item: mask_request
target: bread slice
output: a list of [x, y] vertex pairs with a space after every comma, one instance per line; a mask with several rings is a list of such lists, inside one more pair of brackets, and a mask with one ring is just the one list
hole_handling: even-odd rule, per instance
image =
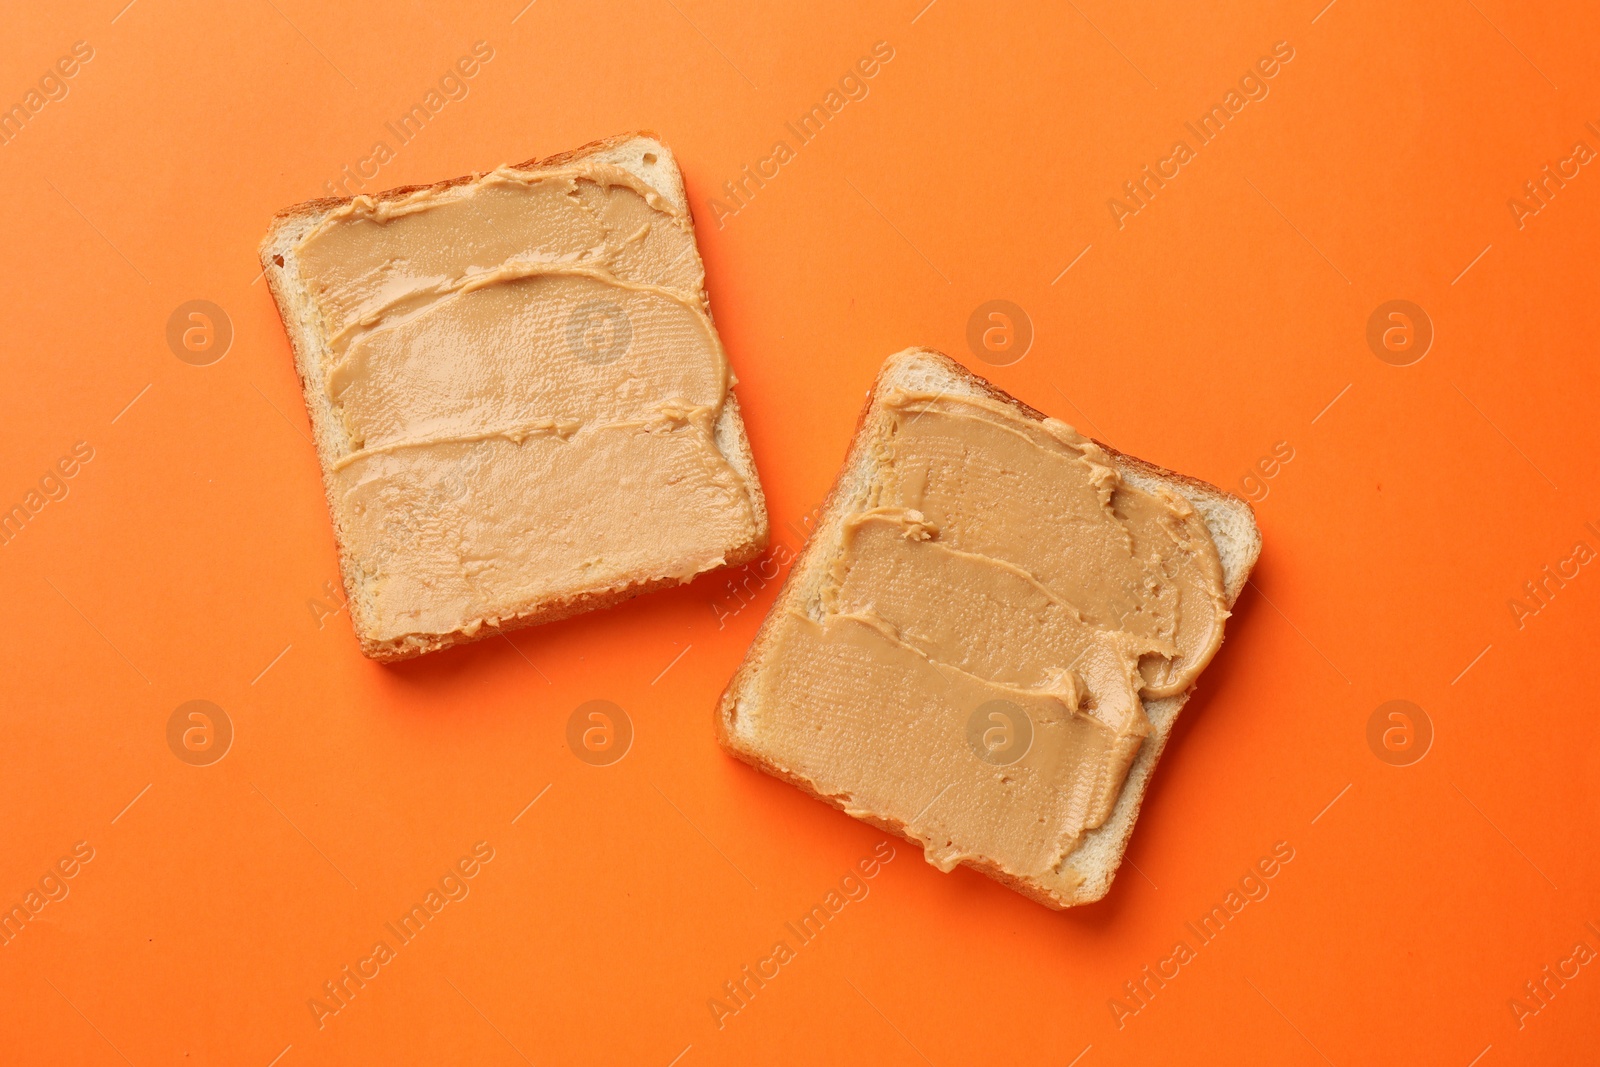
[[[789, 576], [744, 661], [722, 695], [714, 720], [718, 741], [731, 755], [871, 824], [916, 843], [902, 818], [865, 810], [848, 794], [828, 795], [803, 774], [784, 766], [768, 754], [755, 720], [771, 710], [755, 703], [776, 618], [790, 609], [805, 611], [829, 576], [841, 550], [845, 519], [865, 502], [879, 473], [874, 441], [879, 397], [896, 388], [997, 401], [1038, 422], [1047, 418], [936, 351], [910, 348], [887, 359], [869, 396], [843, 467], [825, 502], [813, 534]], [[1177, 715], [1192, 691], [1192, 687], [1176, 696], [1143, 701], [1151, 729], [1134, 759], [1109, 817], [1082, 837], [1063, 863], [1082, 880], [1069, 895], [973, 857], [961, 862], [1056, 910], [1105, 897], [1126, 848], [1151, 774], [1171, 734]], [[1205, 522], [1219, 552], [1226, 603], [1232, 607], [1261, 551], [1261, 536], [1248, 502], [1209, 484], [1120, 453], [1097, 441], [1113, 459], [1123, 480], [1147, 491], [1163, 486], [1188, 500]]]
[[[330, 214], [358, 198], [325, 198], [294, 206], [276, 214], [258, 253], [289, 338], [310, 418], [339, 553], [341, 571], [362, 653], [380, 661], [401, 660], [460, 643], [607, 607], [645, 592], [690, 581], [694, 575], [647, 568], [597, 583], [575, 574], [520, 602], [496, 605], [448, 632], [420, 632], [384, 635], [374, 632], [376, 584], [371, 562], [353, 558], [348, 537], [353, 516], [335, 476], [337, 464], [355, 450], [326, 383], [334, 355], [311, 282], [302, 273], [296, 246]], [[682, 176], [670, 149], [651, 133], [637, 133], [595, 142], [573, 151], [518, 164], [510, 170], [532, 172], [587, 162], [613, 165], [633, 176], [662, 198], [687, 228], [693, 245], [692, 220]], [[755, 531], [745, 542], [731, 545], [697, 572], [742, 564], [760, 555], [769, 537], [765, 503], [737, 402], [730, 388], [712, 426], [714, 445], [748, 495]], [[480, 175], [469, 175], [426, 186], [406, 186], [371, 195], [368, 199], [379, 206], [425, 190], [443, 190], [479, 179]], [[709, 319], [698, 246], [692, 246], [692, 276], [698, 280], [700, 305]]]

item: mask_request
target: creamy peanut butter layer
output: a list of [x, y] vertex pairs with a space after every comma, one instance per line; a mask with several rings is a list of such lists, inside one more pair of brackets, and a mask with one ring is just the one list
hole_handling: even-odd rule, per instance
[[840, 612], [876, 616], [898, 639], [936, 661], [992, 683], [1052, 691], [1070, 683], [1092, 695], [1088, 703], [1094, 717], [1119, 734], [1143, 737], [1148, 728], [1139, 694], [1138, 654], [1143, 645], [1125, 633], [1097, 628], [1025, 570], [999, 557], [961, 551], [943, 540], [919, 512], [901, 508], [875, 508], [845, 520], [844, 551], [834, 569], [838, 585], [829, 605]]
[[1010, 560], [1076, 607], [1091, 624], [1142, 638], [1149, 650], [1140, 660], [1145, 697], [1169, 697], [1185, 690], [1218, 649], [1228, 614], [1218, 553], [1203, 520], [1183, 497], [1166, 489], [1148, 491], [1126, 484], [1101, 448], [1059, 420], [1032, 421], [997, 402], [973, 398], [926, 396], [900, 392], [886, 401], [894, 426], [886, 441], [884, 502], [919, 510], [941, 533], [942, 544]]
[[1108, 818], [1149, 725], [1141, 699], [1184, 690], [1216, 651], [1227, 611], [1220, 559], [1204, 522], [1182, 496], [1127, 485], [1105, 451], [1057, 420], [1033, 421], [1012, 406], [988, 400], [893, 390], [878, 401], [876, 481], [842, 525], [832, 571], [806, 604], [792, 606], [773, 621], [754, 707], [766, 755], [860, 815], [900, 823], [942, 870], [964, 861], [1070, 893], [1080, 880], [1064, 862], [1088, 832]]
[[514, 616], [549, 598], [605, 594], [649, 577], [685, 579], [716, 566], [758, 535], [758, 520], [747, 484], [716, 446], [715, 433], [733, 378], [704, 300], [702, 267], [688, 216], [636, 176], [610, 163], [583, 160], [543, 170], [500, 169], [471, 181], [382, 200], [360, 197], [330, 213], [299, 242], [295, 255], [329, 349], [322, 383], [346, 439], [329, 475], [345, 506], [344, 551], [364, 576], [370, 637], [380, 641], [416, 634], [445, 634]]
[[[829, 614], [820, 622], [787, 611], [775, 619], [773, 667], [764, 673], [758, 699], [783, 703], [782, 730], [766, 725], [768, 756], [807, 776], [822, 794], [848, 797], [846, 811], [861, 818], [896, 817], [924, 846], [929, 862], [948, 872], [964, 859], [984, 859], [1040, 878], [1058, 870], [1085, 826], [1099, 825], [1109, 814], [1124, 775], [1138, 748], [1138, 737], [1120, 736], [1077, 708], [1083, 695], [1070, 683], [1054, 690], [1010, 687], [980, 680], [894, 639], [873, 616]], [[986, 730], [1016, 730], [1026, 715], [1029, 743], [1026, 756], [1008, 765], [992, 765], [975, 758], [968, 739], [972, 713], [992, 707]]]

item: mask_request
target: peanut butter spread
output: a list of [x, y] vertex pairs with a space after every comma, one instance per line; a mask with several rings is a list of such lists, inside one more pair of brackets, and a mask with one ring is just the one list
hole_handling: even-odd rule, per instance
[[832, 566], [802, 602], [776, 614], [755, 700], [766, 751], [857, 815], [901, 824], [943, 871], [965, 861], [1068, 893], [1081, 879], [1063, 864], [1087, 831], [1107, 819], [1149, 726], [1142, 700], [1183, 692], [1216, 652], [1227, 613], [1220, 558], [1203, 520], [1181, 495], [1128, 485], [1105, 451], [1058, 420], [1032, 421], [1012, 406], [989, 400], [893, 390], [881, 397], [872, 423], [875, 477], [841, 525]]
[[557, 598], [572, 599], [627, 587], [644, 577], [688, 580], [759, 536], [760, 523], [746, 481], [717, 447], [715, 431], [733, 379], [705, 302], [702, 269], [688, 214], [622, 167], [591, 160], [531, 172], [502, 168], [471, 181], [384, 200], [360, 197], [326, 215], [294, 250], [326, 345], [323, 388], [343, 439], [330, 471], [347, 554], [361, 570], [370, 630], [376, 640], [475, 630]]

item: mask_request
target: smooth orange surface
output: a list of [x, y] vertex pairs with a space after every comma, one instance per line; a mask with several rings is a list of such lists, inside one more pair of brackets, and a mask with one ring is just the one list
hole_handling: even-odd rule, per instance
[[[0, 783], [0, 907], [41, 905], [0, 950], [0, 1062], [109, 1064], [564, 1063], [1333, 1063], [1585, 1063], [1600, 1029], [1600, 829], [1593, 661], [1600, 600], [1595, 265], [1600, 173], [1573, 153], [1600, 149], [1593, 6], [1469, 2], [988, 5], [955, 0], [788, 5], [550, 0], [445, 5], [97, 0], [10, 11], [0, 65], [0, 104], [19, 103], [79, 40], [94, 53], [0, 150], [1, 505], [21, 505], [79, 441], [93, 452], [0, 550], [5, 757]], [[1254, 496], [1267, 550], [1160, 768], [1109, 898], [1054, 914], [968, 871], [941, 876], [905, 844], [809, 944], [785, 928], [838, 886], [883, 836], [718, 752], [709, 715], [776, 590], [756, 571], [714, 576], [601, 613], [387, 668], [362, 660], [337, 599], [333, 541], [289, 348], [254, 257], [269, 217], [390, 146], [371, 189], [454, 176], [644, 127], [670, 141], [688, 178], [713, 300], [774, 519], [778, 570], [834, 477], [868, 383], [884, 355], [914, 343], [947, 350], [1021, 398], [1129, 452]], [[967, 346], [968, 316], [995, 298], [1023, 308], [1036, 336], [1020, 362], [990, 367]], [[1368, 316], [1392, 299], [1424, 308], [1435, 337], [1421, 361], [1395, 367], [1367, 346]], [[588, 700], [614, 701], [633, 723], [632, 748], [609, 767], [574, 758], [567, 721]], [[168, 316], [195, 298], [220, 305], [235, 333], [223, 359], [194, 366], [167, 346]], [[407, 145], [385, 130], [481, 40], [494, 55]], [[1294, 54], [1203, 148], [1188, 129], [1280, 41]], [[894, 53], [808, 144], [787, 130], [881, 41]], [[481, 841], [492, 854], [408, 944], [387, 931]], [[1276, 845], [1294, 856], [1203, 946], [1191, 930]], [[222, 708], [232, 748], [207, 766], [204, 735], [168, 742], [168, 719], [192, 699]], [[1110, 201], [1183, 138], [1195, 153], [1120, 229]], [[1432, 726], [1431, 748], [1390, 751], [1368, 720], [1390, 700], [1410, 701]], [[724, 988], [783, 938], [793, 956], [735, 1012]], [[782, 140], [793, 155], [735, 211], [722, 188]], [[349, 967], [377, 969], [339, 1005], [323, 989]]]

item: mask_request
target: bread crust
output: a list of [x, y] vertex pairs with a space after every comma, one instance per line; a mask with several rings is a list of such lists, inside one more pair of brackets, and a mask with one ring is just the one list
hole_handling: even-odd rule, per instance
[[[536, 157], [509, 167], [516, 170], [546, 168], [572, 162], [596, 153], [625, 145], [632, 141], [643, 138], [666, 143], [652, 131], [636, 131], [590, 142], [578, 148], [542, 158]], [[335, 197], [309, 200], [283, 209], [275, 213], [267, 235], [259, 247], [258, 255], [265, 269], [271, 262], [270, 246], [284, 222], [322, 215], [333, 209], [349, 204], [358, 197]], [[488, 172], [478, 172], [421, 185], [404, 185], [369, 194], [360, 194], [376, 203], [398, 199], [423, 190], [442, 190], [476, 181]]]
[[[715, 738], [725, 752], [751, 766], [799, 788], [802, 792], [920, 848], [902, 820], [848, 811], [849, 796], [824, 794], [811, 782], [739, 743], [734, 726], [740, 698], [760, 670], [776, 618], [802, 596], [806, 575], [813, 565], [829, 565], [823, 557], [832, 547], [821, 535], [841, 518], [872, 437], [869, 432], [880, 394], [889, 386], [902, 360], [927, 360], [986, 398], [1008, 405], [1037, 422], [1050, 417], [1008, 393], [942, 353], [929, 349], [908, 349], [890, 357], [879, 371], [856, 423], [844, 462], [824, 501], [819, 518], [741, 664], [720, 696], [713, 715]], [[1099, 878], [1085, 877], [1071, 897], [1063, 897], [1042, 884], [1001, 869], [998, 865], [979, 857], [963, 859], [959, 865], [966, 866], [1055, 911], [1103, 898], [1125, 853], [1151, 771], [1160, 758], [1173, 721], [1196, 687], [1192, 683], [1188, 690], [1167, 700], [1175, 703], [1164, 728], [1145, 739], [1149, 762], [1138, 788], [1132, 788], [1132, 770], [1111, 820], [1085, 836], [1098, 834], [1117, 821], [1124, 836]], [[1260, 538], [1250, 502], [1201, 479], [1178, 474], [1156, 464], [1133, 457], [1095, 440], [1122, 468], [1161, 481], [1187, 496], [1244, 510], [1255, 538], [1235, 581], [1228, 582], [1225, 591], [1230, 609], [1233, 605], [1260, 553]]]
[[[356, 603], [362, 592], [358, 568], [345, 550], [345, 532], [335, 505], [336, 489], [332, 475], [333, 456], [328, 443], [335, 435], [324, 407], [312, 401], [323, 389], [312, 368], [315, 358], [309, 337], [289, 315], [298, 298], [291, 291], [283, 256], [276, 251], [287, 229], [319, 220], [332, 210], [351, 203], [355, 197], [313, 199], [276, 212], [258, 249], [258, 258], [294, 356], [294, 364], [313, 429], [330, 520], [334, 530], [339, 567], [348, 603]], [[371, 659], [388, 663], [605, 608], [649, 592], [684, 584], [674, 576], [639, 580], [612, 589], [544, 600], [529, 610], [492, 622], [484, 621], [469, 634], [460, 629], [446, 634], [418, 633], [387, 640], [374, 640], [364, 632], [353, 610], [351, 619], [362, 654]], [[736, 399], [730, 388], [718, 429], [727, 421], [729, 442], [737, 456], [729, 457], [744, 478], [754, 512], [756, 531], [750, 542], [737, 546], [724, 557], [722, 568], [739, 566], [757, 558], [769, 543], [770, 531], [765, 501]], [[644, 139], [661, 145], [682, 192], [682, 180], [669, 146], [651, 131], [638, 131], [593, 141], [578, 148], [512, 165], [512, 169], [527, 170], [564, 165]], [[472, 173], [424, 185], [407, 185], [363, 195], [375, 202], [395, 200], [423, 190], [440, 190], [476, 181], [483, 173]], [[686, 195], [682, 196], [690, 232], [699, 247]], [[708, 319], [712, 317], [708, 295], [702, 290], [701, 297]]]

